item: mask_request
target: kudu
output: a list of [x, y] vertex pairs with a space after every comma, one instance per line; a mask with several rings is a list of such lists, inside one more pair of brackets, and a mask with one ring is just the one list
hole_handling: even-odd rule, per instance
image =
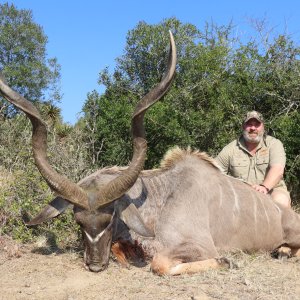
[[87, 267], [95, 272], [105, 269], [108, 264], [112, 241], [119, 239], [137, 241], [147, 253], [153, 257], [151, 268], [156, 273], [173, 275], [198, 272], [210, 268], [217, 268], [228, 264], [227, 260], [220, 257], [221, 252], [236, 249], [248, 251], [263, 250], [273, 250], [285, 244], [294, 255], [300, 246], [300, 218], [293, 210], [280, 207], [273, 202], [270, 197], [255, 191], [249, 186], [222, 173], [211, 158], [204, 153], [176, 148], [167, 153], [160, 168], [152, 170], [142, 171], [146, 153], [146, 143], [144, 135], [143, 118], [146, 110], [164, 95], [171, 84], [175, 71], [176, 51], [172, 33], [168, 69], [162, 81], [139, 102], [132, 117], [132, 129], [134, 148], [132, 161], [127, 168], [112, 167], [99, 170], [75, 184], [59, 174], [49, 165], [46, 154], [46, 127], [35, 107], [28, 101], [12, 90], [0, 79], [0, 91], [6, 99], [25, 112], [32, 122], [33, 128], [32, 145], [36, 164], [48, 184], [59, 196], [52, 200], [28, 225], [35, 225], [61, 214], [70, 204], [74, 205], [75, 220], [81, 226], [85, 247], [84, 261]]

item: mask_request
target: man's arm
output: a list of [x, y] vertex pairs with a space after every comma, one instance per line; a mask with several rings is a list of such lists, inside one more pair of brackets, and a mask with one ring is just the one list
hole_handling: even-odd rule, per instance
[[268, 171], [262, 184], [260, 185], [253, 185], [254, 188], [258, 191], [266, 194], [276, 186], [283, 177], [285, 166], [286, 158], [285, 151], [283, 145], [280, 140], [276, 139], [274, 139], [270, 148], [270, 166]]
[[284, 166], [280, 164], [276, 164], [271, 166], [262, 184], [260, 185], [253, 185], [252, 187], [258, 191], [263, 193], [266, 194], [276, 186], [283, 177], [284, 171]]

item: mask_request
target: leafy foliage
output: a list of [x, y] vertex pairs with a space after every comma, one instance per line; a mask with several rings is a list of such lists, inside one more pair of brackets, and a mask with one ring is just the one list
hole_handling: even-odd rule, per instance
[[191, 24], [183, 24], [175, 18], [171, 18], [151, 26], [142, 21], [132, 30], [128, 32], [127, 41], [124, 54], [117, 59], [117, 65], [112, 75], [107, 68], [100, 73], [99, 84], [106, 85], [105, 95], [89, 94], [83, 109], [85, 114], [82, 122], [87, 123], [86, 132], [87, 139], [93, 135], [93, 151], [99, 149], [97, 157], [93, 157], [93, 162], [99, 166], [115, 164], [127, 164], [131, 156], [131, 147], [129, 142], [130, 116], [135, 103], [161, 79], [166, 67], [168, 36], [169, 29], [174, 33], [178, 54], [177, 75], [169, 92], [164, 99], [149, 111], [146, 116], [146, 128], [149, 147], [146, 168], [151, 168], [157, 165], [167, 148], [177, 145], [184, 147], [191, 146], [215, 155], [229, 142], [240, 134], [242, 119], [246, 111], [255, 109], [264, 114], [269, 132], [282, 140], [286, 147], [287, 153], [286, 179], [296, 202], [300, 197], [297, 187], [299, 148], [298, 144], [300, 133], [298, 129], [299, 108], [299, 49], [288, 35], [278, 35], [271, 41], [265, 39], [261, 42], [254, 39], [244, 43], [233, 35], [233, 25], [223, 26], [208, 23], [202, 32]]
[[[77, 227], [73, 219], [71, 210], [51, 222], [46, 223], [37, 227], [29, 228], [25, 226], [24, 221], [28, 216], [33, 217], [54, 197], [48, 186], [38, 171], [33, 161], [30, 144], [31, 140], [31, 124], [24, 114], [16, 116], [13, 120], [10, 119], [0, 122], [0, 184], [1, 188], [0, 193], [0, 233], [8, 234], [17, 239], [24, 241], [32, 241], [37, 235], [47, 235], [50, 231], [57, 237], [57, 241], [64, 245], [70, 240], [76, 240], [78, 232]], [[49, 160], [59, 173], [66, 174], [69, 178], [75, 182], [92, 171], [87, 167], [86, 154], [86, 149], [83, 145], [82, 138], [82, 130], [78, 127], [65, 127], [68, 125], [59, 125], [58, 128], [49, 125], [48, 152]], [[62, 135], [61, 126], [66, 129]], [[47, 120], [45, 114], [44, 119]], [[9, 136], [6, 132], [10, 132]]]
[[[86, 161], [86, 149], [82, 141], [82, 130], [77, 126], [73, 127], [62, 122], [60, 109], [56, 106], [56, 102], [60, 100], [59, 82], [60, 78], [60, 67], [55, 58], [46, 58], [46, 51], [47, 38], [41, 26], [33, 22], [31, 10], [18, 10], [14, 5], [0, 4], [0, 70], [4, 74], [8, 84], [29, 100], [34, 101], [49, 128], [49, 159], [59, 172], [68, 176], [76, 182], [89, 171]], [[0, 195], [0, 234], [5, 233], [23, 241], [28, 241], [40, 234], [45, 234], [50, 231], [55, 233], [63, 241], [67, 241], [72, 235], [76, 226], [73, 221], [70, 212], [51, 223], [45, 224], [36, 228], [27, 228], [24, 223], [25, 212], [32, 216], [38, 212], [40, 208], [52, 199], [53, 195], [34, 165], [31, 149], [31, 124], [25, 115], [17, 113], [13, 106], [7, 103], [4, 99], [0, 98], [0, 184], [1, 188]]]
[[[60, 67], [57, 62], [56, 58], [46, 58], [46, 50], [47, 38], [41, 26], [33, 22], [31, 10], [19, 10], [13, 5], [6, 4], [0, 4], [0, 70], [4, 75], [9, 85], [11, 86], [21, 94], [31, 101], [38, 101], [45, 100], [53, 102], [59, 101], [61, 97], [59, 88], [60, 72]], [[1, 116], [5, 118], [15, 112], [14, 108], [0, 98], [0, 110]]]

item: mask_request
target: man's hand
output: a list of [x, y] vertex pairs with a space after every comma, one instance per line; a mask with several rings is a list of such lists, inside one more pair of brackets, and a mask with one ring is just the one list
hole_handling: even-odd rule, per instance
[[255, 190], [264, 194], [268, 194], [269, 191], [268, 188], [263, 185], [258, 185], [254, 184], [253, 186], [252, 184], [252, 188], [256, 189]]

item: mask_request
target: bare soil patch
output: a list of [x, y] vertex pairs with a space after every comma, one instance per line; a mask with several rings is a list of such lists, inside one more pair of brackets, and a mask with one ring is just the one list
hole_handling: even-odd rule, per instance
[[226, 270], [215, 270], [193, 275], [184, 275], [173, 277], [160, 277], [151, 273], [148, 265], [140, 268], [132, 266], [128, 270], [112, 260], [107, 270], [100, 273], [92, 273], [85, 270], [80, 252], [72, 251], [52, 251], [34, 246], [20, 245], [8, 238], [0, 236], [0, 299], [6, 300], [15, 299], [53, 299], [57, 300], [64, 299], [68, 300], [91, 299], [168, 299], [177, 300], [192, 299], [196, 300], [203, 299], [300, 299], [300, 259], [294, 258], [284, 261], [274, 259], [268, 254], [259, 254], [251, 255], [240, 252], [228, 256], [232, 259], [239, 268]]

